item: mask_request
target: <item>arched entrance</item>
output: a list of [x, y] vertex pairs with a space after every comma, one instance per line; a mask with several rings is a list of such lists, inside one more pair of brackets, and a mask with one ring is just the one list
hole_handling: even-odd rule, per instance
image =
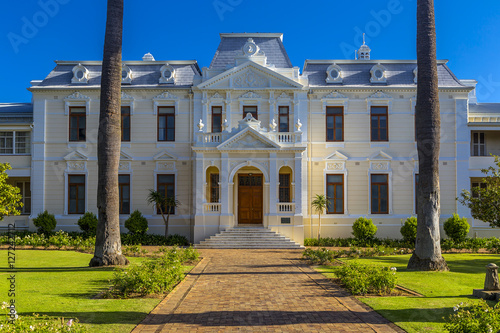
[[237, 175], [238, 179], [238, 224], [263, 224], [263, 174], [247, 173], [241, 173]]

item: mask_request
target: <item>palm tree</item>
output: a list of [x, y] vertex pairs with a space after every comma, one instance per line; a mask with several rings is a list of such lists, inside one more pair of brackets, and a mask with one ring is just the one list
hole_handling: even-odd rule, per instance
[[[164, 196], [162, 192], [150, 189], [148, 194], [147, 201], [150, 204], [157, 207], [161, 214], [165, 225], [165, 237], [169, 236], [168, 235], [168, 231], [169, 219], [170, 215], [176, 207], [180, 206], [180, 202], [174, 197]], [[168, 215], [165, 219], [165, 212]]]
[[419, 164], [419, 182], [417, 191], [418, 211], [417, 234], [415, 250], [408, 264], [408, 269], [417, 270], [448, 270], [448, 266], [441, 254], [439, 221], [440, 205], [439, 170], [440, 136], [440, 114], [436, 51], [436, 42], [434, 4], [434, 0], [417, 0], [417, 64], [418, 68], [417, 87], [417, 101], [415, 110], [417, 145]]
[[318, 212], [319, 216], [318, 237], [318, 242], [320, 239], [321, 219], [321, 214], [323, 213], [324, 209], [328, 207], [329, 203], [327, 199], [326, 195], [324, 195], [316, 194], [316, 195], [311, 203], [312, 206], [314, 210]]
[[120, 126], [121, 90], [122, 54], [123, 0], [108, 0], [107, 7], [107, 17], [102, 66], [100, 108], [98, 139], [98, 187], [97, 191], [98, 223], [96, 233], [95, 253], [89, 264], [90, 266], [119, 265], [128, 264], [128, 260], [123, 255], [121, 249], [119, 218], [119, 201], [118, 172], [121, 137]]

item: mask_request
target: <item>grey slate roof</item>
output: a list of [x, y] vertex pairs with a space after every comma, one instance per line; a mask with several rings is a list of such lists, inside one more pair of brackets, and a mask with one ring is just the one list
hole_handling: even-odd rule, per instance
[[277, 68], [291, 68], [293, 67], [282, 42], [279, 37], [256, 37], [260, 34], [249, 34], [245, 37], [235, 37], [221, 36], [221, 41], [209, 67], [211, 69], [227, 69], [227, 68], [235, 65], [235, 57], [243, 56], [242, 48], [249, 38], [251, 37], [267, 58], [267, 65], [273, 65]]
[[[161, 75], [160, 70], [163, 65], [168, 62], [158, 61], [158, 65], [149, 63], [137, 65], [128, 64], [124, 62], [131, 69], [133, 78], [131, 84], [123, 84], [123, 86], [160, 87], [192, 87], [194, 77], [200, 75], [198, 67], [194, 65], [179, 65], [171, 64], [175, 71], [175, 84], [159, 84], [159, 80]], [[72, 84], [73, 72], [74, 64], [58, 64], [49, 74], [37, 87], [91, 87], [100, 85], [102, 65], [86, 65], [83, 61], [83, 65], [89, 70], [89, 79], [87, 84]]]
[[469, 113], [495, 113], [500, 114], [500, 103], [479, 103], [477, 104], [470, 104], [469, 107]]
[[[371, 74], [370, 70], [376, 63], [372, 62], [368, 63], [361, 61], [354, 63], [346, 63], [342, 64], [340, 60], [337, 64], [342, 69], [343, 83], [326, 83], [326, 70], [333, 62], [321, 64], [314, 63], [307, 64], [302, 75], [308, 78], [310, 87], [331, 87], [340, 86], [344, 87], [349, 86], [361, 87], [374, 86], [391, 86], [389, 85], [415, 87], [413, 70], [416, 68], [416, 63], [381, 63], [386, 69], [386, 83], [370, 83]], [[454, 75], [445, 64], [438, 64], [438, 83], [440, 87], [465, 87]]]
[[33, 122], [33, 107], [31, 103], [0, 103], [0, 124], [24, 123], [29, 124]]

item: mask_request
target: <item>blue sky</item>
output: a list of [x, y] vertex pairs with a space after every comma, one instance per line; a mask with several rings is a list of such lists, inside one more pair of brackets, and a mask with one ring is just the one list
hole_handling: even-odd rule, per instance
[[[294, 66], [302, 68], [305, 59], [349, 59], [354, 57], [354, 50], [361, 44], [361, 32], [367, 32], [367, 44], [372, 48], [372, 59], [416, 59], [416, 53], [416, 0], [368, 0], [346, 1], [311, 0], [307, 1], [213, 0], [171, 1], [159, 0], [125, 0], [123, 60], [140, 60], [145, 53], [151, 52], [157, 60], [179, 60], [196, 59], [201, 67], [208, 66], [218, 45], [220, 32], [283, 32], [285, 46]], [[0, 61], [2, 65], [1, 75], [3, 88], [0, 93], [0, 102], [29, 102], [32, 95], [26, 90], [31, 80], [44, 78], [54, 66], [54, 60], [100, 60], [102, 56], [106, 8], [106, 0], [24, 0], [6, 2], [0, 14]], [[467, 1], [463, 0], [437, 0], [436, 5], [437, 44], [438, 58], [450, 60], [449, 66], [459, 79], [474, 79], [479, 80], [477, 94], [480, 102], [500, 102], [500, 0]]]

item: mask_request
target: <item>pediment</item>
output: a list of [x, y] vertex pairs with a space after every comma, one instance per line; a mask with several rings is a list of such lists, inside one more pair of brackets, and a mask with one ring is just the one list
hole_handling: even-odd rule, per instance
[[392, 99], [392, 96], [389, 95], [379, 90], [379, 91], [376, 92], [368, 97], [368, 99]]
[[177, 157], [171, 154], [166, 151], [163, 151], [153, 156], [153, 159], [158, 161], [158, 160], [162, 161], [163, 160], [177, 160]]
[[326, 157], [325, 160], [329, 160], [344, 161], [348, 160], [348, 157], [344, 155], [338, 151], [335, 151], [334, 153]]
[[378, 152], [373, 154], [368, 158], [370, 161], [379, 160], [387, 161], [388, 160], [392, 160], [392, 156], [382, 151], [380, 151]]
[[198, 88], [205, 89], [246, 88], [289, 88], [299, 89], [303, 87], [303, 85], [295, 81], [264, 66], [249, 61], [245, 63], [224, 72], [198, 85]]
[[233, 137], [228, 140], [217, 147], [220, 150], [230, 150], [234, 149], [243, 150], [250, 149], [248, 150], [259, 149], [257, 150], [266, 149], [278, 149], [281, 147], [279, 145], [263, 135], [254, 130], [250, 128], [247, 128]]
[[65, 160], [68, 161], [84, 161], [88, 160], [88, 157], [84, 154], [81, 152], [77, 150], [71, 152], [62, 158]]
[[123, 151], [121, 151], [120, 154], [120, 160], [124, 160], [128, 161], [133, 160], [133, 157], [125, 152]]

